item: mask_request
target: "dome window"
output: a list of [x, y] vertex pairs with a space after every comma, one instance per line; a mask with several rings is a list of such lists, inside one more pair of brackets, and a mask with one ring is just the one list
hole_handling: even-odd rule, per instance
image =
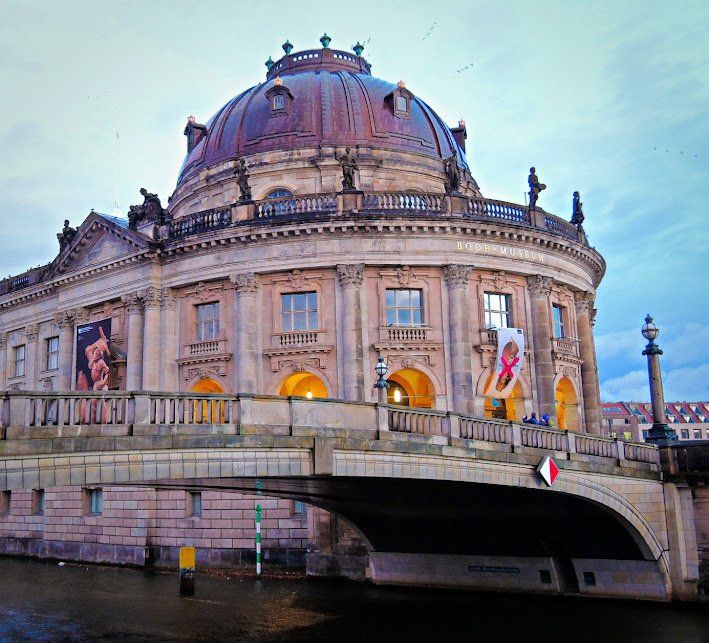
[[395, 117], [405, 119], [411, 119], [411, 101], [414, 97], [412, 93], [407, 89], [403, 81], [399, 81], [395, 89], [385, 97], [385, 103], [388, 104]]
[[271, 108], [271, 117], [286, 116], [290, 111], [294, 98], [288, 87], [284, 85], [280, 77], [278, 75], [274, 80], [273, 84], [265, 93], [265, 98], [269, 101]]

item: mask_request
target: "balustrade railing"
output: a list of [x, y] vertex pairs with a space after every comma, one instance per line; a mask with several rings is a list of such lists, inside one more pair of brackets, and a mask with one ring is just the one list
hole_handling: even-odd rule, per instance
[[432, 435], [443, 435], [443, 418], [445, 418], [445, 414], [422, 410], [389, 407], [388, 413], [389, 421], [389, 430], [415, 434]]
[[222, 352], [222, 346], [225, 341], [224, 339], [216, 339], [214, 340], [208, 340], [187, 344], [185, 353], [190, 356], [194, 356], [214, 354]]
[[170, 238], [177, 238], [197, 234], [202, 232], [224, 228], [231, 224], [231, 208], [220, 208], [199, 212], [179, 219], [171, 223], [170, 222], [169, 233]]
[[659, 464], [658, 448], [653, 445], [631, 442], [537, 426], [443, 412], [429, 409], [345, 402], [338, 400], [308, 400], [304, 398], [182, 393], [122, 392], [47, 392], [7, 392], [0, 396], [0, 438], [27, 436], [23, 429], [47, 428], [31, 437], [62, 437], [61, 427], [106, 426], [125, 425], [126, 436], [136, 427], [171, 427], [178, 432], [180, 426], [210, 425], [219, 426], [246, 423], [252, 432], [260, 426], [264, 434], [269, 434], [284, 421], [303, 427], [337, 427], [345, 429], [365, 429], [450, 438], [463, 438], [498, 445], [507, 445], [506, 451], [528, 448], [603, 458], [619, 463]]
[[579, 236], [578, 230], [576, 226], [568, 222], [553, 215], [545, 215], [544, 222], [545, 228], [549, 231], [574, 240], [578, 240]]
[[287, 332], [281, 333], [279, 337], [280, 345], [283, 347], [313, 344], [317, 343], [318, 335], [317, 331], [295, 331], [291, 332]]
[[378, 192], [364, 194], [363, 203], [365, 211], [395, 211], [418, 212], [441, 212], [442, 199], [442, 195], [415, 193], [401, 193]]
[[466, 214], [472, 217], [486, 219], [495, 219], [518, 224], [531, 225], [531, 217], [528, 207], [502, 201], [480, 198], [469, 198]]
[[574, 338], [565, 337], [563, 338], [552, 338], [553, 350], [560, 353], [574, 356], [578, 356], [578, 350], [579, 340]]
[[256, 218], [260, 219], [303, 214], [330, 213], [337, 211], [337, 197], [333, 194], [328, 195], [311, 195], [283, 197], [265, 200], [257, 203], [256, 212]]
[[385, 327], [384, 329], [387, 339], [391, 341], [425, 341], [427, 337], [427, 329], [423, 327]]

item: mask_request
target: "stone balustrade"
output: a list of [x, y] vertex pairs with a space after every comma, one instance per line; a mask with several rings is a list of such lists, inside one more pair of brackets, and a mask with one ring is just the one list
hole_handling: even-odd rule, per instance
[[214, 340], [208, 340], [196, 342], [187, 345], [185, 353], [190, 356], [195, 356], [215, 354], [217, 353], [224, 352], [225, 339], [216, 339]]
[[561, 338], [552, 338], [552, 348], [554, 352], [578, 357], [579, 353], [579, 340], [575, 338], [565, 337]]
[[[349, 437], [360, 436], [366, 439], [399, 434], [414, 435], [459, 447], [519, 453], [555, 452], [555, 457], [571, 460], [587, 460], [613, 466], [658, 466], [658, 447], [643, 443], [635, 443], [534, 425], [516, 423], [427, 409], [327, 399], [249, 395], [137, 392], [7, 392], [0, 399], [0, 454], [9, 455], [31, 452], [31, 440], [35, 438], [41, 441], [84, 436], [101, 437], [207, 433], [267, 435], [314, 435], [339, 430]], [[116, 448], [113, 441], [103, 448], [99, 442], [91, 442], [91, 450]], [[75, 441], [70, 443], [70, 451], [82, 450]]]
[[318, 340], [318, 331], [293, 331], [291, 332], [284, 332], [279, 335], [279, 344], [283, 347], [316, 344]]

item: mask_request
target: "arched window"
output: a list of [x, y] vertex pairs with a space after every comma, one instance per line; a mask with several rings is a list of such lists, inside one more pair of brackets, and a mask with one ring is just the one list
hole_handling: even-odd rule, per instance
[[276, 201], [272, 204], [264, 204], [263, 209], [267, 216], [279, 216], [288, 214], [292, 211], [293, 207], [292, 201], [288, 198], [294, 196], [292, 191], [284, 188], [277, 188], [270, 191], [266, 196], [267, 199]]
[[293, 192], [287, 189], [283, 188], [278, 188], [273, 190], [266, 195], [266, 198], [271, 199], [275, 199], [285, 197], [293, 196]]

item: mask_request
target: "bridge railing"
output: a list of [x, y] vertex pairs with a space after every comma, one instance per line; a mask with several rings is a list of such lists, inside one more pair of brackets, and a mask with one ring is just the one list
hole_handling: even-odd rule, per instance
[[[327, 399], [249, 395], [231, 395], [184, 393], [75, 391], [71, 392], [6, 392], [0, 396], [0, 439], [28, 438], [26, 429], [78, 426], [99, 426], [92, 434], [103, 435], [100, 427], [124, 425], [128, 433], [137, 425], [144, 431], [162, 431], [159, 427], [170, 426], [172, 432], [179, 432], [181, 427], [200, 425], [239, 425], [241, 433], [296, 435], [312, 435], [332, 429], [369, 432], [369, 438], [382, 431], [446, 438], [453, 444], [455, 439], [488, 444], [493, 450], [507, 444], [507, 451], [527, 448], [567, 453], [625, 463], [659, 464], [658, 449], [653, 445], [560, 430], [551, 428], [426, 409]], [[62, 437], [60, 430], [53, 436], [51, 432], [40, 432], [41, 437]]]

